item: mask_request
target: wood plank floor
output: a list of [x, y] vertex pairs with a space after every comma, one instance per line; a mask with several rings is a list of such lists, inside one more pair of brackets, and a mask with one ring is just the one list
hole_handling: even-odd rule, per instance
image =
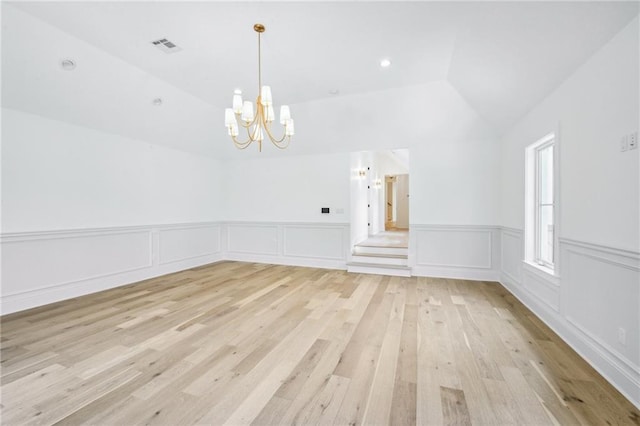
[[457, 424], [500, 425], [640, 424], [639, 412], [527, 309], [497, 283], [439, 279], [386, 277], [317, 269], [230, 262], [224, 262], [2, 317], [1, 380], [2, 424], [184, 425], [195, 424], [328, 424], [351, 425]]

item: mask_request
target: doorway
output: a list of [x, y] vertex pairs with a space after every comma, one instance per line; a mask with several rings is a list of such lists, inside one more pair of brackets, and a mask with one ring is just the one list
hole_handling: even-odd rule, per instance
[[367, 239], [383, 233], [400, 231], [408, 234], [410, 212], [409, 203], [409, 153], [407, 149], [397, 149], [399, 150], [371, 151], [352, 153], [351, 160], [352, 177], [351, 184], [351, 239], [353, 247]]
[[409, 224], [409, 174], [401, 174], [399, 175], [385, 175], [385, 225], [384, 229], [387, 231], [396, 230], [408, 230]]

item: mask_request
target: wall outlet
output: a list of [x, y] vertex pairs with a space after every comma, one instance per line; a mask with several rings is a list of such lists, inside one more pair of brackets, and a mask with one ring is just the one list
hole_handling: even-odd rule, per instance
[[634, 132], [629, 135], [629, 149], [636, 149], [638, 146], [638, 132]]
[[626, 331], [624, 328], [620, 327], [618, 329], [618, 341], [621, 345], [626, 346]]
[[622, 152], [627, 151], [628, 147], [628, 137], [629, 136], [625, 135], [621, 137], [620, 142], [620, 151]]

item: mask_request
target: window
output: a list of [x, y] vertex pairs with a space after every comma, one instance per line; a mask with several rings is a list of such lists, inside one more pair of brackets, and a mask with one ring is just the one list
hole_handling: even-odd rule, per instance
[[536, 199], [535, 214], [536, 218], [535, 255], [535, 259], [536, 263], [553, 268], [554, 258], [554, 240], [553, 236], [554, 232], [553, 164], [554, 145], [552, 141], [538, 148], [536, 152]]
[[527, 148], [527, 185], [526, 220], [527, 258], [529, 262], [547, 269], [553, 270], [555, 262], [555, 205], [556, 201], [554, 188], [555, 152], [555, 136], [551, 134], [538, 141]]

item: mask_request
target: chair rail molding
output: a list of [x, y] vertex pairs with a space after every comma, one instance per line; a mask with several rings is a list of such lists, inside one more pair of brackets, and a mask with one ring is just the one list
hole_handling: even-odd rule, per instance
[[216, 222], [134, 226], [11, 233], [1, 234], [0, 239], [2, 262], [0, 312], [6, 314], [120, 286], [146, 279], [222, 260], [221, 241], [221, 224]]
[[[521, 252], [518, 256], [512, 255], [518, 246], [521, 251], [524, 246], [523, 231], [502, 227], [502, 268], [500, 282], [554, 331], [635, 405], [640, 409], [640, 252], [560, 237], [558, 264], [562, 272], [558, 277], [547, 277], [526, 263]], [[625, 337], [622, 341], [618, 336], [621, 329]]]

